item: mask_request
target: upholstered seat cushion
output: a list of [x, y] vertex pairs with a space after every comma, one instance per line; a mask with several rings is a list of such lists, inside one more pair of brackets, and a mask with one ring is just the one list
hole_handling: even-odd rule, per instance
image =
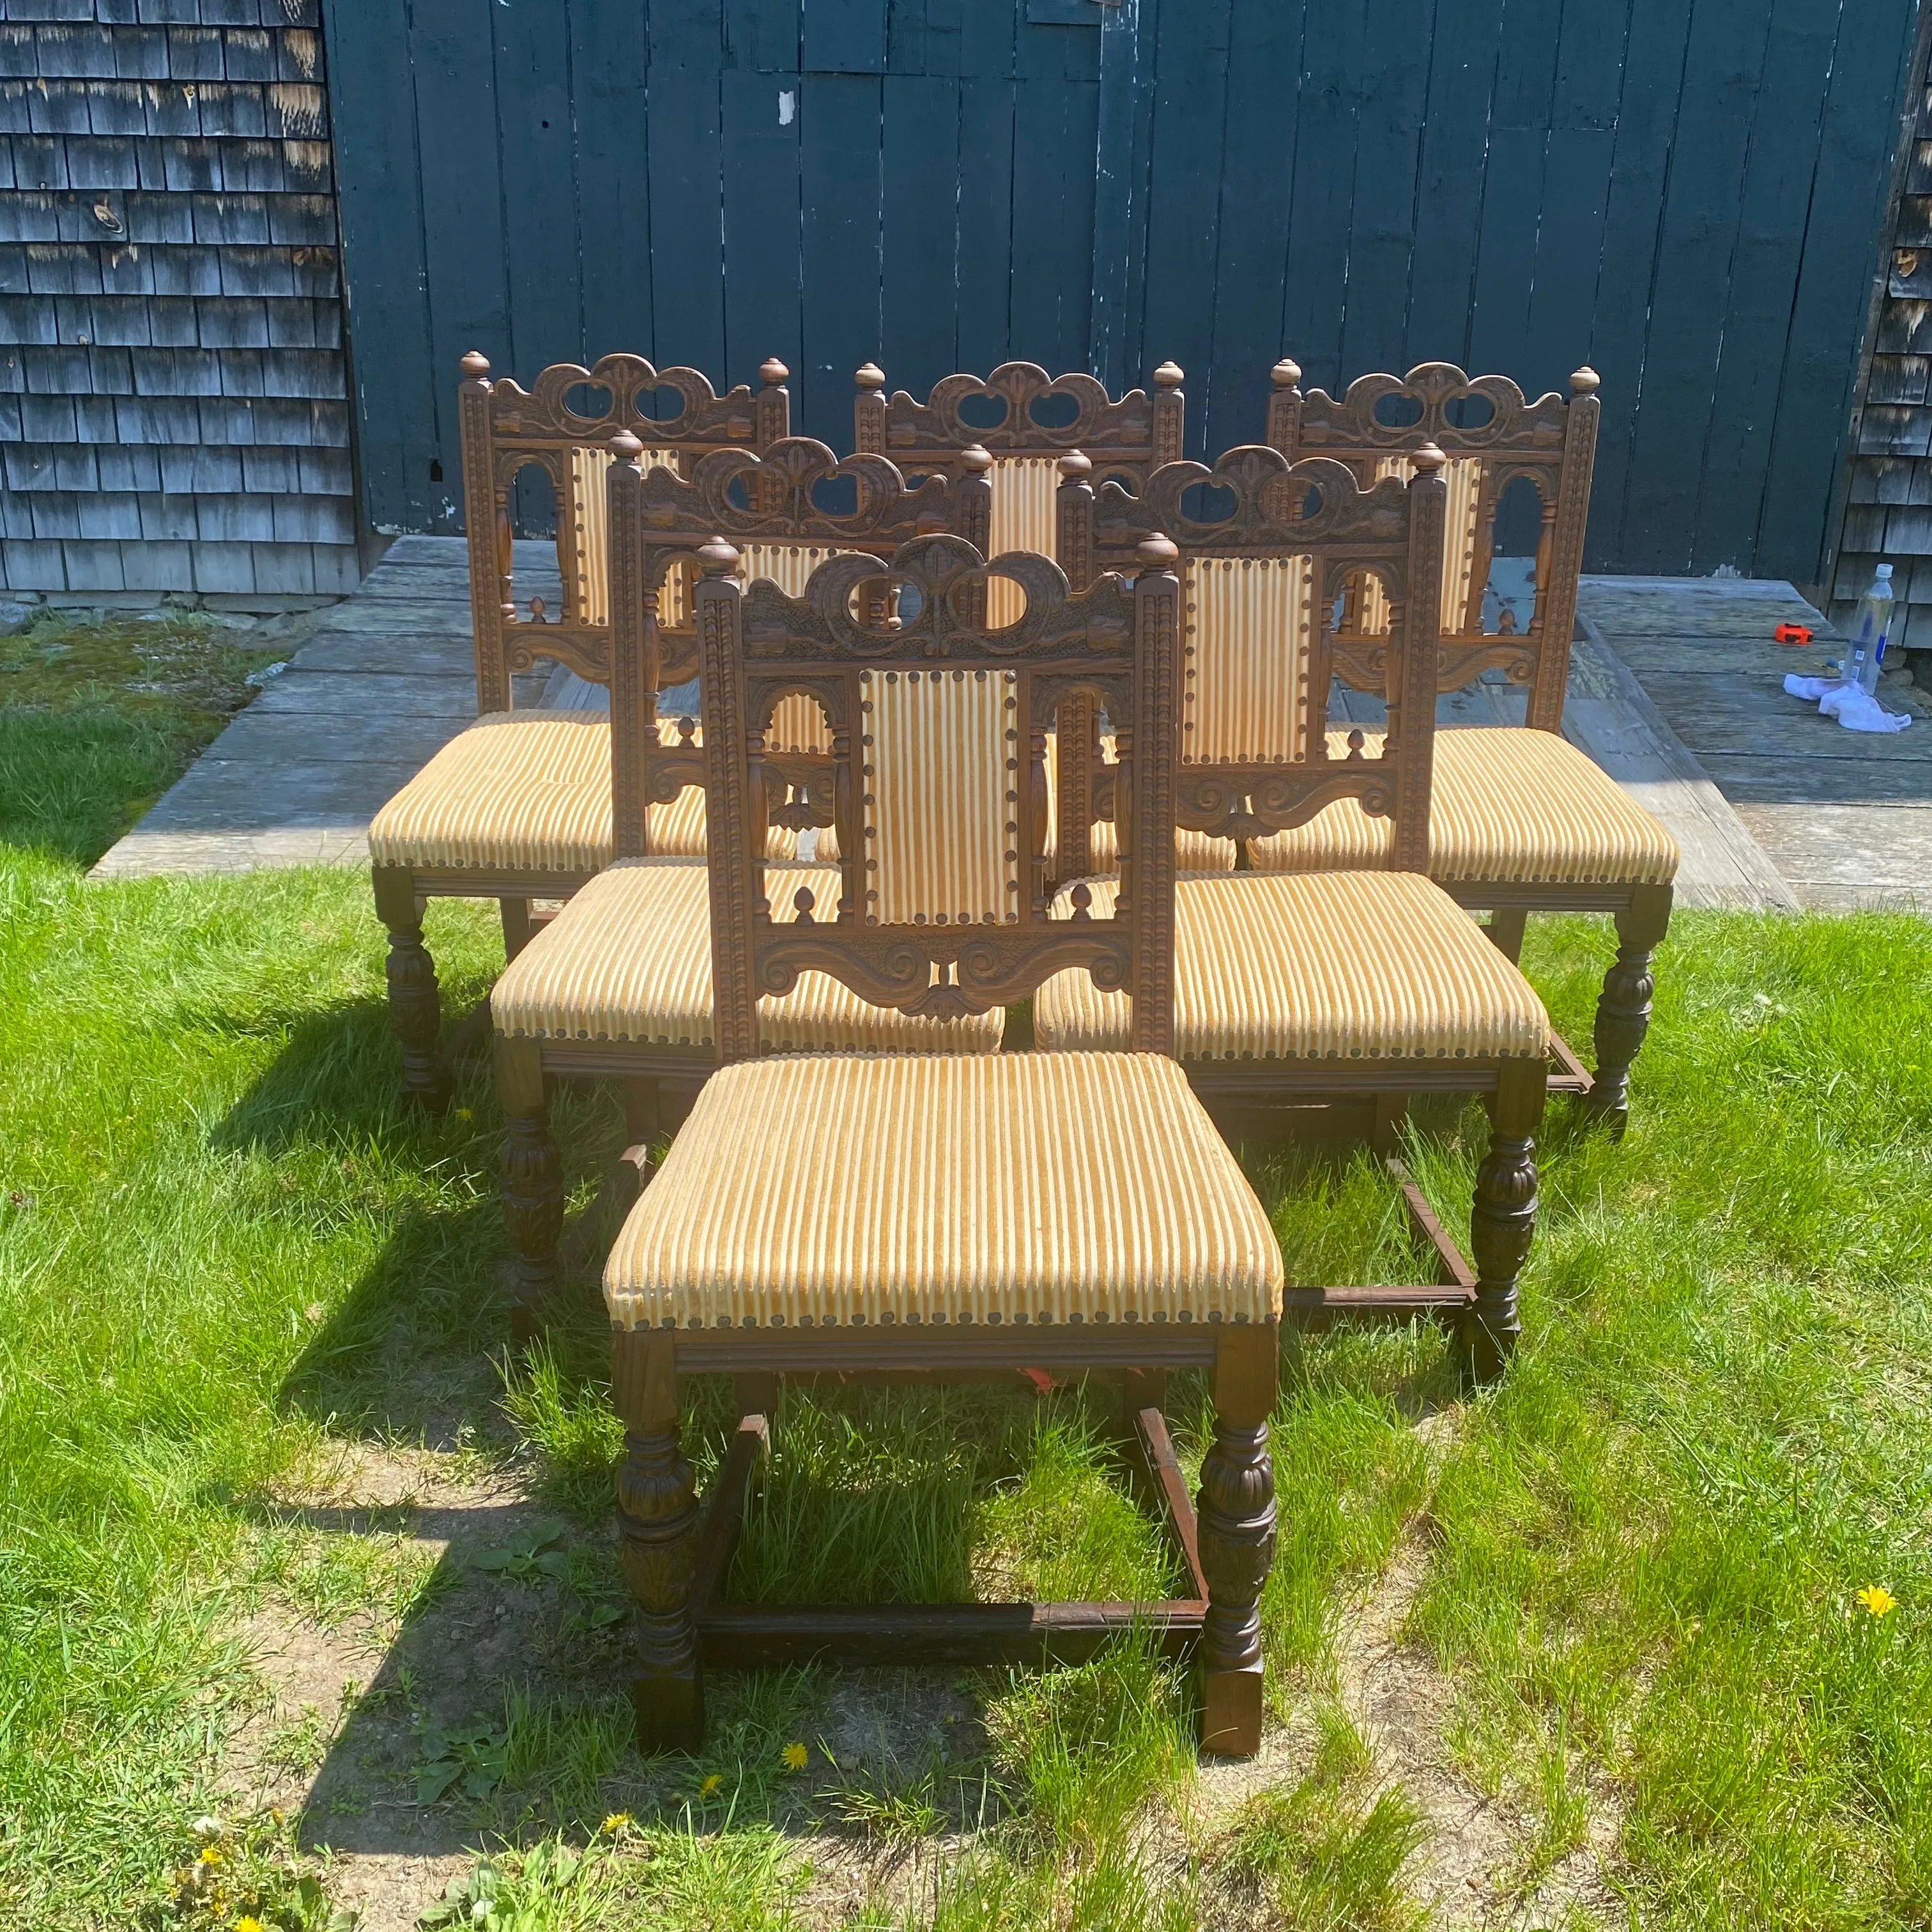
[[[1499, 883], [1617, 885], [1669, 883], [1675, 876], [1680, 853], [1672, 835], [1581, 750], [1555, 734], [1520, 727], [1468, 727], [1442, 729], [1435, 737], [1429, 876], [1444, 884]], [[1352, 800], [1331, 804], [1303, 826], [1252, 843], [1251, 860], [1258, 870], [1298, 872], [1360, 869], [1386, 863], [1391, 823], [1369, 818]], [[1331, 733], [1331, 755], [1346, 754], [1346, 734]], [[1380, 755], [1379, 734], [1364, 741], [1367, 756]]]
[[[613, 1042], [700, 1053], [712, 1046], [713, 1004], [707, 868], [674, 858], [620, 861], [590, 880], [508, 967], [491, 994], [492, 1022], [500, 1034], [558, 1041]], [[760, 1027], [766, 1051], [992, 1052], [1000, 1046], [1004, 1010], [956, 1022], [915, 1017], [871, 1005], [826, 974], [804, 973], [790, 994], [760, 998]], [[796, 866], [767, 872], [767, 889], [784, 914], [800, 887], [812, 890], [820, 916], [830, 918], [838, 906], [841, 876], [834, 867]]]
[[[1441, 888], [1417, 875], [1386, 872], [1292, 874], [1246, 872], [1180, 879], [1176, 890], [1175, 1048], [1182, 1060], [1438, 1060], [1545, 1055], [1549, 1022], [1535, 991]], [[1068, 970], [1049, 980], [1035, 997], [1034, 1022], [1039, 1045], [1053, 1050], [1118, 1048], [1127, 1040], [1131, 1005], [1126, 994], [1100, 992], [1084, 970]], [[1090, 884], [1095, 917], [1111, 911], [1116, 882], [1096, 880]], [[1055, 916], [1068, 916], [1071, 898], [1064, 891], [1055, 904]]]
[[710, 1081], [617, 1238], [604, 1274], [607, 1308], [622, 1328], [1274, 1321], [1279, 1315], [1283, 1266], [1267, 1215], [1174, 1062], [1156, 1055], [1123, 1053], [1087, 1055], [997, 1054], [978, 1058], [785, 1056], [724, 1068]]
[[[602, 712], [532, 710], [484, 716], [448, 742], [377, 812], [368, 837], [375, 865], [493, 873], [589, 875], [610, 863], [614, 850], [609, 721]], [[706, 851], [705, 798], [701, 786], [686, 786], [673, 802], [647, 808], [646, 832], [654, 854], [701, 859]], [[796, 835], [773, 827], [766, 850], [775, 859], [796, 856]], [[836, 859], [836, 840], [821, 832], [816, 856]]]

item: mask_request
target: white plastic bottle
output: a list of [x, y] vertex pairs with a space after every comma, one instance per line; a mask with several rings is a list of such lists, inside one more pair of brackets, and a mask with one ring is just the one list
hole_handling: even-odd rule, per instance
[[1893, 566], [1889, 563], [1878, 564], [1874, 579], [1858, 604], [1844, 657], [1845, 682], [1859, 685], [1868, 694], [1875, 694], [1882, 667], [1882, 659], [1894, 615], [1894, 603], [1891, 581]]

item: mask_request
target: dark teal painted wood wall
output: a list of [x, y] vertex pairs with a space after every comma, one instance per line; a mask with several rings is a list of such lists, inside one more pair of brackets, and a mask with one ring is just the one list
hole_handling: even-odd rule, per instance
[[1048, 24], [1071, 0], [325, 0], [360, 438], [370, 520], [400, 530], [460, 528], [454, 393], [457, 358], [472, 346], [524, 380], [548, 362], [626, 349], [743, 382], [772, 353], [790, 366], [798, 425], [842, 446], [849, 437], [851, 370], [869, 357], [907, 388], [1013, 356], [1134, 382], [1169, 356], [1186, 368], [1192, 442], [1202, 452], [1259, 434], [1270, 364], [1292, 353], [1316, 384], [1437, 357], [1549, 388], [1586, 359], [1603, 375], [1604, 429], [1588, 548], [1594, 568], [1818, 576], [1886, 207], [1916, 0], [1126, 0], [1090, 8], [1095, 26]]

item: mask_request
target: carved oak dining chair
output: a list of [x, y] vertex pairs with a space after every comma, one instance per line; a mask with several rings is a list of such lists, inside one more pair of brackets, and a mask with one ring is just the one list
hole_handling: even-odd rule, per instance
[[[1446, 363], [1357, 379], [1339, 400], [1319, 391], [1301, 392], [1298, 366], [1286, 360], [1275, 367], [1267, 440], [1291, 459], [1319, 454], [1346, 463], [1363, 483], [1408, 472], [1414, 446], [1426, 440], [1445, 451], [1448, 504], [1442, 606], [1440, 691], [1455, 691], [1492, 666], [1526, 692], [1526, 730], [1505, 724], [1446, 728], [1437, 738], [1427, 872], [1462, 905], [1490, 912], [1490, 938], [1514, 961], [1531, 910], [1610, 911], [1617, 927], [1618, 952], [1606, 976], [1595, 1018], [1595, 1076], [1556, 1036], [1552, 1089], [1581, 1094], [1584, 1106], [1620, 1133], [1628, 1118], [1630, 1067], [1646, 1033], [1652, 992], [1651, 956], [1667, 931], [1679, 850], [1670, 832], [1561, 733], [1599, 413], [1597, 374], [1586, 367], [1570, 376], [1568, 400], [1551, 393], [1532, 401], [1506, 376], [1473, 377]], [[1357, 866], [1386, 840], [1388, 830], [1345, 801], [1288, 832], [1251, 844], [1247, 856], [1256, 868], [1299, 872]], [[1540, 507], [1531, 617], [1520, 632], [1506, 604], [1497, 631], [1484, 628], [1484, 604], [1506, 494], [1519, 482], [1534, 490]], [[1347, 610], [1334, 660], [1342, 681], [1368, 690], [1378, 686], [1378, 650], [1388, 622], [1385, 604], [1372, 589]]]
[[[699, 548], [714, 532], [730, 536], [764, 580], [802, 590], [812, 569], [837, 553], [861, 552], [860, 577], [880, 596], [878, 556], [924, 532], [957, 530], [983, 538], [988, 512], [985, 459], [954, 481], [934, 476], [910, 488], [893, 464], [874, 455], [844, 458], [809, 438], [784, 438], [764, 452], [718, 452], [698, 460], [689, 479], [646, 463], [637, 438], [616, 436], [609, 470], [615, 862], [587, 883], [508, 966], [490, 996], [498, 1084], [506, 1116], [502, 1196], [512, 1255], [514, 1334], [526, 1340], [542, 1325], [557, 1276], [564, 1199], [561, 1163], [548, 1122], [548, 1082], [555, 1077], [612, 1078], [622, 1083], [632, 1138], [649, 1138], [675, 1121], [714, 1066], [709, 873], [704, 862], [657, 854], [655, 827], [662, 813], [699, 818], [706, 800], [702, 730], [658, 718], [661, 588], [676, 572], [688, 580]], [[776, 863], [799, 861], [804, 835], [814, 841], [791, 888], [822, 895], [834, 888], [841, 853], [831, 737], [812, 695], [789, 696], [770, 722], [762, 772], [765, 855]], [[771, 1050], [992, 1052], [1001, 1044], [1003, 1014], [950, 1028], [869, 1006], [835, 982], [814, 976], [790, 998], [768, 1002], [764, 1018]]]
[[[1473, 1274], [1412, 1190], [1403, 1191], [1416, 1230], [1437, 1250], [1437, 1282], [1424, 1287], [1311, 1288], [1304, 1299], [1310, 1316], [1427, 1310], [1453, 1316], [1462, 1360], [1481, 1380], [1497, 1374], [1520, 1332], [1516, 1293], [1536, 1213], [1534, 1143], [1544, 1108], [1549, 1024], [1538, 994], [1454, 899], [1426, 878], [1445, 487], [1442, 453], [1426, 445], [1412, 454], [1412, 481], [1389, 476], [1363, 489], [1346, 465], [1252, 446], [1156, 470], [1138, 498], [1110, 482], [1094, 490], [1089, 466], [1077, 452], [1062, 460], [1060, 550], [1076, 585], [1100, 570], [1129, 567], [1138, 546], [1158, 530], [1178, 544], [1185, 590], [1175, 820], [1207, 837], [1251, 842], [1282, 833], [1344, 802], [1384, 830], [1354, 868], [1295, 874], [1244, 869], [1181, 877], [1178, 886], [1174, 1051], [1202, 1095], [1238, 1104], [1368, 1097], [1383, 1118], [1418, 1090], [1478, 1094], [1490, 1108], [1492, 1136], [1478, 1177], [1472, 1220]], [[1380, 650], [1390, 724], [1371, 756], [1359, 733], [1337, 746], [1324, 730], [1336, 608], [1373, 583], [1389, 614]], [[1034, 1002], [1036, 1038], [1048, 1051], [1112, 1048], [1132, 1023], [1128, 998], [1065, 974], [1045, 986]], [[1113, 889], [1099, 876], [1083, 888], [1098, 906]]]
[[[1050, 560], [1010, 556], [1001, 568], [1026, 608], [1001, 632], [980, 622], [989, 573], [971, 544], [934, 536], [898, 550], [899, 628], [866, 622], [863, 560], [823, 564], [796, 601], [767, 583], [740, 592], [728, 544], [707, 544], [696, 599], [702, 644], [717, 1070], [617, 1236], [603, 1275], [626, 1451], [616, 1484], [621, 1550], [640, 1624], [638, 1728], [646, 1746], [694, 1748], [704, 1733], [704, 1669], [826, 1657], [872, 1664], [1072, 1658], [1131, 1630], [1198, 1657], [1204, 1746], [1244, 1754], [1258, 1748], [1263, 1706], [1258, 1605], [1276, 1534], [1268, 1424], [1276, 1391], [1281, 1258], [1266, 1214], [1172, 1058], [1173, 716], [1178, 593], [1171, 544], [1149, 540], [1132, 591], [1111, 575], [1076, 596]], [[1187, 1597], [1156, 1603], [779, 1606], [725, 1601], [724, 1590], [779, 1375], [1009, 1379], [1018, 1369], [1132, 1372], [1192, 1364], [1210, 1370], [1215, 1418], [1195, 1515], [1156, 1402], [1136, 1412], [1137, 1435], [1190, 1580]], [[770, 1014], [815, 978], [906, 1025], [974, 1028], [1061, 970], [1133, 993], [1121, 1051], [1087, 1054], [770, 1052]], [[1053, 713], [1072, 692], [1104, 705], [1120, 730], [1123, 880], [1109, 906], [1052, 920], [1045, 884], [1043, 741]], [[765, 730], [778, 706], [802, 692], [823, 706], [832, 734], [843, 864], [836, 878], [806, 887], [764, 860]], [[739, 1426], [701, 1514], [680, 1436], [680, 1377], [717, 1370], [738, 1376]]]
[[[903, 390], [886, 394], [884, 372], [868, 362], [855, 373], [854, 448], [886, 454], [911, 476], [932, 470], [952, 474], [969, 448], [983, 447], [993, 458], [989, 556], [1017, 550], [1055, 557], [1058, 537], [1055, 496], [1058, 458], [1075, 448], [1086, 453], [1100, 474], [1138, 488], [1151, 470], [1183, 456], [1185, 416], [1183, 369], [1169, 360], [1155, 368], [1153, 393], [1137, 388], [1115, 400], [1094, 376], [1078, 371], [1052, 378], [1042, 367], [1020, 361], [1000, 364], [986, 377], [958, 373], [940, 380], [923, 404]], [[1066, 748], [1048, 744], [1048, 877], [1056, 872], [1061, 812], [1058, 800], [1058, 773], [1068, 770], [1077, 790], [1094, 758], [1094, 718], [1078, 700], [1070, 701], [1060, 723], [1070, 735]], [[988, 621], [1002, 626], [1018, 614], [1019, 592], [1011, 581], [995, 577], [987, 587]], [[1184, 830], [1180, 862], [1184, 870], [1217, 863], [1214, 850]]]
[[[424, 904], [430, 897], [496, 898], [501, 904], [506, 957], [513, 958], [530, 935], [532, 901], [566, 898], [612, 856], [610, 739], [608, 718], [592, 710], [514, 710], [512, 676], [554, 659], [598, 685], [612, 681], [604, 478], [611, 435], [626, 431], [648, 440], [645, 460], [676, 471], [722, 448], [761, 449], [788, 434], [789, 406], [784, 364], [767, 361], [758, 394], [742, 385], [720, 398], [702, 373], [681, 367], [660, 370], [634, 355], [608, 355], [589, 369], [567, 363], [545, 368], [529, 392], [508, 378], [492, 381], [483, 356], [465, 355], [458, 396], [478, 716], [380, 808], [369, 831], [377, 913], [389, 932], [387, 976], [392, 1022], [401, 1049], [405, 1097], [438, 1111], [448, 1102], [449, 1078], [438, 1052], [441, 1001], [434, 964], [422, 939]], [[520, 616], [512, 596], [512, 496], [527, 472], [547, 481], [554, 502], [561, 609], [550, 616], [538, 596]], [[659, 849], [704, 854], [701, 814], [658, 827]], [[674, 416], [644, 415], [668, 393], [682, 404]], [[608, 398], [598, 413], [579, 410], [586, 389]]]

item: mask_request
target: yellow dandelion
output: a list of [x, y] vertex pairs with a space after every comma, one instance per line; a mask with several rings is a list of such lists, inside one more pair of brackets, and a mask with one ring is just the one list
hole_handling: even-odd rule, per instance
[[1882, 1586], [1868, 1585], [1857, 1592], [1857, 1599], [1873, 1617], [1882, 1618], [1896, 1607], [1896, 1599]]
[[267, 1932], [262, 1921], [254, 1915], [244, 1915], [236, 1922], [234, 1932]]
[[793, 1771], [803, 1769], [808, 1761], [808, 1750], [802, 1742], [794, 1742], [785, 1745], [782, 1754], [782, 1761], [786, 1768]]
[[615, 1835], [632, 1826], [634, 1822], [632, 1814], [626, 1811], [618, 1811], [608, 1815], [603, 1821], [602, 1829], [607, 1834]]
[[723, 1780], [721, 1774], [712, 1773], [706, 1775], [701, 1781], [698, 1790], [700, 1798], [707, 1798], [716, 1794], [722, 1788]]
[[206, 1866], [212, 1867], [221, 1862], [222, 1855], [218, 1847], [211, 1844], [203, 1847], [198, 1854], [198, 1862]]
[[460, 1107], [454, 1110], [455, 1117], [458, 1120], [467, 1122], [474, 1120], [474, 1111], [468, 1108]]

